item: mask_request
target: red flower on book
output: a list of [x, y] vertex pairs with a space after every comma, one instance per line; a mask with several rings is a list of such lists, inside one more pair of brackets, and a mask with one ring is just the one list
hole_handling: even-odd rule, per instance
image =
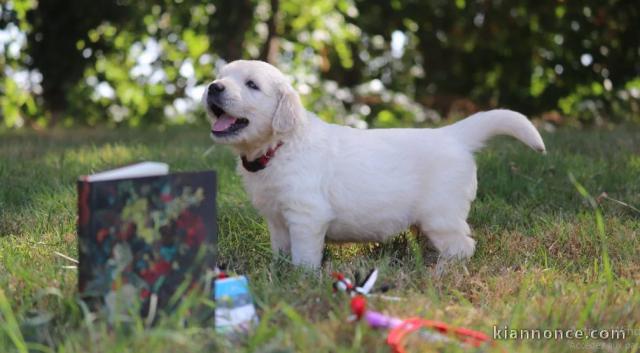
[[96, 239], [98, 243], [102, 243], [104, 240], [109, 234], [109, 230], [105, 228], [102, 228], [98, 230], [96, 235]]
[[158, 262], [154, 263], [152, 267], [148, 269], [143, 270], [140, 274], [141, 276], [147, 283], [152, 284], [160, 277], [167, 274], [171, 269], [171, 263], [167, 261], [163, 260], [159, 260]]
[[136, 229], [136, 227], [134, 223], [128, 223], [120, 228], [120, 230], [118, 234], [118, 238], [121, 240], [126, 240], [130, 238], [134, 233]]
[[159, 260], [161, 261], [156, 262], [153, 267], [153, 271], [159, 274], [160, 275], [164, 275], [168, 273], [171, 269], [171, 263], [167, 261], [163, 260]]
[[173, 200], [173, 195], [169, 193], [162, 193], [160, 197], [163, 202], [167, 203]]
[[150, 269], [144, 269], [146, 270], [141, 271], [140, 275], [147, 283], [151, 284], [155, 282], [158, 277], [159, 276]]
[[176, 222], [178, 229], [184, 229], [186, 232], [186, 238], [185, 242], [190, 246], [200, 245], [203, 241], [205, 236], [205, 227], [202, 219], [198, 216], [188, 211], [183, 211]]
[[190, 226], [193, 221], [195, 217], [194, 216], [190, 211], [186, 210], [185, 210], [180, 213], [180, 214], [177, 220], [176, 221], [176, 226], [181, 229], [186, 229]]

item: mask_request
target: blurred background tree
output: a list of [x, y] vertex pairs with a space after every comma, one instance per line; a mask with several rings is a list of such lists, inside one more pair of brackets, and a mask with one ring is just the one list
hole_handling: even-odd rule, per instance
[[418, 126], [442, 118], [458, 118], [481, 109], [505, 106], [556, 124], [573, 123], [599, 124], [626, 121], [640, 122], [640, 4], [632, 0], [538, 2], [519, 0], [432, 0], [230, 0], [209, 2], [192, 0], [67, 0], [10, 0], [0, 4], [0, 127], [38, 126], [175, 124], [192, 123], [204, 118], [198, 102], [206, 84], [215, 77], [215, 69], [227, 61], [243, 58], [269, 61], [291, 76], [308, 109], [318, 113], [324, 119], [359, 127]]

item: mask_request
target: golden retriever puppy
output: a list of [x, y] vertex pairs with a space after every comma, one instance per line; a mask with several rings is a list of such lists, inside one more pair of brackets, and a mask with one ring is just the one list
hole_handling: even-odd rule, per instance
[[436, 129], [377, 129], [363, 130], [326, 123], [303, 107], [299, 97], [286, 78], [278, 69], [264, 62], [239, 60], [226, 64], [204, 93], [203, 102], [212, 121], [211, 136], [216, 143], [229, 145], [241, 157], [238, 169], [253, 204], [267, 220], [273, 251], [290, 254], [294, 264], [315, 268], [320, 266], [325, 241], [354, 242], [381, 242], [411, 226], [417, 227], [439, 251], [442, 259], [469, 258], [474, 253], [475, 244], [466, 220], [477, 190], [476, 167], [473, 154], [491, 137], [497, 135], [510, 135], [536, 150], [544, 153], [545, 145], [537, 130], [522, 114], [508, 110], [494, 110], [478, 113], [452, 125]]

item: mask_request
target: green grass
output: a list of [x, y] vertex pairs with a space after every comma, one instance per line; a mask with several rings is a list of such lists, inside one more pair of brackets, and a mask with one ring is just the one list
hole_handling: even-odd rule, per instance
[[[235, 172], [235, 158], [222, 146], [211, 147], [206, 131], [178, 128], [168, 130], [88, 130], [0, 133], [0, 352], [246, 352], [387, 352], [384, 332], [370, 329], [363, 324], [347, 323], [348, 302], [343, 296], [332, 296], [330, 271], [337, 270], [351, 274], [377, 267], [381, 270], [379, 282], [394, 286], [389, 295], [401, 297], [403, 301], [370, 300], [371, 307], [400, 317], [419, 316], [465, 326], [493, 334], [493, 326], [514, 328], [565, 329], [574, 328], [627, 329], [625, 340], [505, 340], [479, 351], [558, 352], [586, 351], [637, 352], [640, 346], [640, 212], [632, 208], [640, 208], [640, 129], [623, 127], [612, 131], [562, 131], [544, 136], [550, 154], [543, 157], [510, 140], [499, 139], [478, 155], [479, 191], [470, 216], [478, 251], [468, 264], [469, 274], [455, 269], [441, 278], [434, 276], [433, 255], [426, 242], [404, 233], [388, 244], [328, 246], [321, 276], [294, 269], [285, 260], [272, 262], [266, 225], [251, 206]], [[87, 315], [85, 306], [76, 299], [76, 273], [57, 252], [77, 258], [75, 177], [139, 160], [158, 160], [170, 163], [173, 171], [215, 168], [219, 176], [220, 260], [239, 273], [248, 275], [263, 320], [253, 335], [232, 341], [216, 336], [212, 329], [184, 319], [189, 317], [189, 309], [202, 301], [202, 297], [185, 300], [182, 308], [150, 329], [141, 320], [110, 326], [103, 317]], [[422, 345], [410, 351], [461, 351], [455, 346]]]

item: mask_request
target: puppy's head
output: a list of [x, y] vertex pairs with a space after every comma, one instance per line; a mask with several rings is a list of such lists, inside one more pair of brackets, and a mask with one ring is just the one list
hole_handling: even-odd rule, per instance
[[203, 101], [206, 110], [212, 121], [211, 130], [211, 136], [215, 142], [236, 145], [249, 145], [265, 141], [278, 134], [283, 135], [294, 130], [304, 117], [304, 111], [298, 95], [281, 72], [270, 64], [259, 61], [238, 60], [225, 65], [220, 72], [216, 80], [211, 83], [204, 92]]

